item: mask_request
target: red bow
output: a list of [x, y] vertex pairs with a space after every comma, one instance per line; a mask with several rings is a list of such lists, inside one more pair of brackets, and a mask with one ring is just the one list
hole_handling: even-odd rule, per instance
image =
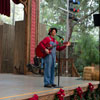
[[34, 94], [32, 98], [28, 99], [31, 100], [38, 100], [38, 95], [36, 94]]
[[59, 100], [64, 100], [64, 98], [65, 94], [63, 89], [60, 89], [57, 93], [57, 98], [58, 96]]
[[83, 94], [82, 90], [79, 86], [77, 89], [76, 87], [76, 90], [78, 94], [80, 97], [81, 98], [82, 98], [82, 94]]
[[89, 82], [89, 88], [91, 92], [93, 91], [94, 87], [91, 82], [90, 84]]

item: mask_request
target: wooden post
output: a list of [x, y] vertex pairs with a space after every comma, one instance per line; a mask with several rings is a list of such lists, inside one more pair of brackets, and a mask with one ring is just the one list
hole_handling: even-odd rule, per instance
[[36, 42], [36, 46], [38, 44], [39, 40], [38, 41], [39, 37], [38, 39], [39, 33], [39, 28], [40, 30], [39, 23], [39, 12], [40, 4], [40, 0], [36, 0], [36, 38], [35, 36]]
[[24, 6], [25, 16], [26, 26], [25, 39], [25, 54], [24, 67], [24, 74], [28, 73], [27, 72], [27, 68], [26, 65], [29, 63], [30, 59], [30, 36], [31, 30], [30, 32], [31, 28], [31, 0], [20, 0], [20, 1]]
[[27, 0], [27, 4], [25, 12], [26, 14], [26, 28], [25, 41], [25, 56], [24, 69], [24, 74], [28, 73], [27, 72], [27, 67], [26, 66], [30, 61], [30, 41], [31, 27], [31, 0]]

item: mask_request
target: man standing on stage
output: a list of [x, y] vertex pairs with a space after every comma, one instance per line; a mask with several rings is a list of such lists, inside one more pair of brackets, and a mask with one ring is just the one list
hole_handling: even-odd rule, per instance
[[[50, 28], [48, 35], [50, 36], [44, 38], [40, 43], [41, 49], [44, 50], [47, 55], [47, 56], [43, 58], [44, 60], [44, 67], [45, 65], [44, 70], [44, 87], [49, 87], [49, 88], [57, 86], [56, 85], [55, 83], [54, 85], [54, 81], [55, 73], [54, 74], [55, 71], [56, 57], [56, 50], [60, 51], [65, 49], [67, 45], [68, 46], [72, 43], [68, 42], [65, 44], [63, 45], [65, 46], [59, 46], [58, 44], [60, 43], [56, 41], [54, 37], [56, 35], [57, 31], [57, 29], [55, 28]], [[54, 46], [54, 47], [50, 50], [47, 48], [49, 46]], [[53, 45], [58, 45], [56, 46], [55, 46]]]

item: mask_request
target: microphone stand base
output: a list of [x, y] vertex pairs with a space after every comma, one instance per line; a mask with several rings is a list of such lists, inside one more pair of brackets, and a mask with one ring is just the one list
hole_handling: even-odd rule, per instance
[[56, 86], [53, 88], [64, 88], [61, 86]]

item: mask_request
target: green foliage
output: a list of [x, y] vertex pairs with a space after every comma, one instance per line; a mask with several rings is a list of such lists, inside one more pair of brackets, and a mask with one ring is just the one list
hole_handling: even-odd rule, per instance
[[77, 59], [75, 64], [78, 69], [79, 72], [82, 72], [84, 66], [87, 66], [93, 64], [99, 64], [99, 48], [98, 41], [96, 41], [96, 40], [93, 36], [93, 35], [87, 33], [83, 33], [80, 37], [80, 38], [77, 44], [76, 43], [75, 51], [75, 55], [78, 55]]
[[59, 11], [58, 7], [61, 6], [61, 3], [64, 7], [65, 3], [64, 6], [61, 2], [63, 1], [59, 0], [52, 0], [54, 1], [48, 0], [46, 0], [40, 3], [40, 23], [46, 24], [47, 28], [47, 32], [49, 28], [52, 27], [57, 27], [55, 28], [59, 29], [60, 32], [64, 32], [61, 34], [65, 35], [63, 33], [67, 32], [66, 31], [66, 16], [63, 15], [65, 14], [63, 14]]

